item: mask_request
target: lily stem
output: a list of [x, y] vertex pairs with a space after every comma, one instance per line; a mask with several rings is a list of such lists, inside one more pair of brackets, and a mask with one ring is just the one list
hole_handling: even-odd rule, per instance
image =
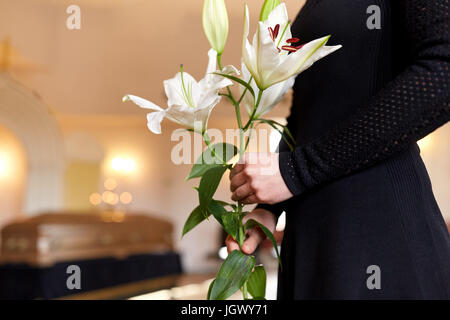
[[253, 122], [256, 114], [256, 112], [261, 101], [261, 100], [264, 90], [260, 90], [258, 94], [258, 96], [254, 107], [249, 119], [247, 123], [242, 130], [247, 131], [249, 127]]
[[[240, 105], [247, 91], [247, 89], [243, 92], [238, 101], [234, 97], [229, 87], [227, 87], [227, 93], [229, 94], [223, 95], [228, 98], [235, 108], [236, 117], [239, 128], [240, 141], [239, 142], [239, 159], [242, 159], [248, 146], [248, 142], [245, 142], [245, 133], [251, 125], [253, 128], [253, 123], [256, 111], [260, 103], [263, 91], [261, 90], [259, 93], [258, 98], [253, 110], [252, 114], [249, 119], [247, 124], [243, 127], [240, 110]], [[242, 251], [242, 246], [245, 240], [245, 236], [244, 227], [242, 223], [243, 217], [243, 209], [244, 205], [240, 202], [238, 202], [238, 205], [235, 211], [239, 218], [239, 227], [238, 244], [241, 251]], [[248, 301], [248, 293], [247, 282], [245, 282], [242, 288], [243, 298]], [[222, 56], [220, 53], [217, 57], [217, 62], [221, 72], [223, 69], [221, 61]], [[205, 131], [204, 135], [208, 145], [209, 142], [209, 138]], [[249, 83], [253, 80], [250, 78]], [[213, 150], [211, 151], [214, 155]]]
[[[242, 123], [240, 111], [240, 107], [239, 106], [242, 99], [241, 98], [239, 102], [238, 103], [235, 99], [229, 87], [227, 85], [227, 89], [228, 95], [226, 95], [235, 108], [235, 111], [238, 124], [239, 128], [242, 129]], [[222, 56], [220, 53], [217, 57], [217, 62], [220, 69], [221, 72], [223, 70], [222, 61], [221, 63]]]

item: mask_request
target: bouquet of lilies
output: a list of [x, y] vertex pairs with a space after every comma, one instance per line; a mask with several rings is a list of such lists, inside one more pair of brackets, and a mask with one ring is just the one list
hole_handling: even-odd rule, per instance
[[[278, 0], [266, 0], [262, 7], [260, 17], [252, 43], [248, 40], [250, 23], [249, 18], [249, 9], [245, 5], [242, 44], [242, 65], [240, 71], [232, 66], [222, 66], [222, 59], [229, 30], [228, 15], [224, 0], [205, 0], [203, 10], [203, 27], [211, 48], [208, 53], [209, 61], [205, 77], [197, 82], [182, 66], [174, 78], [164, 81], [164, 87], [168, 100], [166, 109], [134, 95], [126, 95], [122, 101], [130, 100], [142, 108], [152, 110], [147, 116], [148, 128], [155, 134], [161, 134], [161, 121], [166, 118], [197, 134], [202, 136], [207, 148], [195, 163], [187, 179], [201, 178], [198, 188], [199, 205], [192, 211], [184, 226], [183, 236], [212, 215], [223, 228], [241, 247], [245, 239], [247, 230], [258, 227], [272, 242], [281, 265], [277, 244], [272, 233], [263, 225], [252, 219], [243, 223], [243, 219], [247, 214], [242, 203], [231, 203], [215, 200], [214, 195], [225, 172], [233, 168], [232, 159], [236, 156], [242, 157], [246, 151], [251, 135], [246, 138], [246, 133], [257, 125], [263, 123], [268, 124], [281, 133], [288, 145], [292, 147], [295, 142], [288, 129], [279, 123], [263, 118], [293, 86], [296, 76], [307, 69], [315, 62], [340, 48], [340, 46], [325, 46], [330, 36], [323, 37], [307, 43], [299, 44], [300, 40], [291, 35], [291, 23], [288, 17], [286, 6]], [[255, 257], [236, 250], [231, 252], [223, 263], [209, 289], [207, 299], [216, 300], [225, 300], [241, 289], [244, 299], [265, 299], [266, 273], [263, 266], [255, 266]], [[227, 98], [234, 107], [240, 136], [239, 147], [225, 142], [212, 144], [208, 134], [208, 121], [212, 111], [222, 98]], [[240, 87], [239, 96], [235, 96], [229, 87], [236, 83]], [[244, 123], [241, 116], [242, 104], [248, 114], [248, 121]]]

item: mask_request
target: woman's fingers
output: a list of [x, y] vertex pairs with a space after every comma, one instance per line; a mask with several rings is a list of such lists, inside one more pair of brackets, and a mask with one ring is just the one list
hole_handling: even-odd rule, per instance
[[245, 164], [243, 163], [237, 163], [233, 168], [231, 171], [229, 177], [231, 181], [235, 175], [241, 172], [245, 168]]
[[253, 192], [249, 183], [247, 183], [237, 188], [233, 193], [231, 199], [234, 201], [239, 201], [244, 199], [252, 195], [253, 193]]
[[239, 250], [239, 246], [237, 242], [229, 235], [228, 235], [225, 242], [226, 244], [228, 253], [229, 253], [235, 250]]
[[261, 234], [256, 228], [251, 228], [253, 229], [248, 230], [247, 234], [248, 238], [243, 242], [242, 249], [245, 254], [252, 254], [256, 249], [262, 240], [263, 238]]
[[246, 204], [247, 205], [252, 204], [261, 203], [261, 202], [255, 194], [251, 194], [251, 195], [242, 200], [241, 201], [242, 204]]
[[[261, 232], [260, 232], [255, 228], [253, 228], [247, 231], [247, 238], [244, 242], [242, 246], [242, 251], [246, 254], [252, 254], [256, 249], [263, 239]], [[238, 243], [229, 235], [228, 235], [225, 242], [226, 244], [228, 253], [229, 253], [235, 250], [240, 250]]]
[[231, 192], [233, 192], [238, 188], [243, 185], [247, 182], [247, 177], [243, 170], [232, 177], [234, 178], [231, 179], [230, 188]]

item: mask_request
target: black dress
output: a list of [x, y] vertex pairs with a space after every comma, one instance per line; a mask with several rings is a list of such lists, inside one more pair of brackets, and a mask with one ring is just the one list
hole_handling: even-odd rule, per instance
[[[440, 211], [434, 198], [429, 178], [415, 142], [450, 120], [449, 88], [450, 80], [449, 0], [308, 0], [293, 25], [293, 35], [306, 42], [331, 33], [330, 45], [342, 44], [343, 48], [320, 61], [297, 78], [294, 88], [294, 99], [288, 123], [297, 140], [297, 147], [291, 153], [283, 142], [280, 146], [280, 169], [287, 186], [296, 196], [286, 202], [274, 205], [260, 205], [279, 215], [285, 209], [287, 219], [282, 251], [283, 268], [279, 274], [278, 298], [284, 299], [450, 299], [450, 238]], [[366, 10], [372, 5], [379, 6], [381, 15], [381, 29], [369, 29], [366, 22], [375, 12]], [[375, 273], [369, 266], [379, 267], [381, 289], [369, 289], [367, 279]]]

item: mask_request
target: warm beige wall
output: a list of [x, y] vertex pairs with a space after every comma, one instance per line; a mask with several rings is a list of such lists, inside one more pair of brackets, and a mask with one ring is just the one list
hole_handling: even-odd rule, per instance
[[100, 176], [100, 165], [99, 163], [76, 160], [67, 162], [66, 168], [64, 198], [64, 204], [66, 210], [79, 212], [82, 211], [88, 211], [92, 208], [89, 199], [91, 194], [98, 191]]
[[15, 219], [22, 217], [23, 202], [24, 194], [24, 185], [26, 177], [27, 166], [26, 155], [24, 150], [20, 142], [13, 133], [4, 127], [0, 126], [0, 228]]
[[443, 215], [446, 220], [448, 225], [450, 225], [450, 142], [450, 124], [445, 125], [421, 141], [419, 145], [421, 148], [421, 155], [425, 163], [432, 182], [433, 190], [437, 201]]
[[[130, 192], [133, 196], [133, 201], [128, 209], [134, 212], [141, 212], [168, 219], [174, 224], [175, 230], [173, 238], [179, 251], [183, 254], [183, 262], [188, 271], [210, 271], [215, 270], [216, 265], [207, 261], [206, 256], [216, 249], [217, 243], [213, 240], [218, 237], [218, 227], [213, 222], [201, 226], [197, 232], [188, 235], [181, 241], [181, 229], [190, 212], [197, 205], [196, 193], [193, 189], [195, 181], [185, 183], [184, 178], [188, 175], [189, 166], [175, 166], [170, 160], [170, 153], [172, 148], [177, 142], [170, 142], [170, 135], [177, 127], [165, 121], [163, 125], [163, 135], [155, 135], [147, 130], [145, 114], [139, 117], [131, 116], [126, 117], [112, 116], [61, 116], [57, 117], [64, 135], [67, 136], [76, 132], [85, 132], [103, 147], [104, 159], [102, 167], [101, 180], [113, 176], [118, 180], [120, 190]], [[110, 169], [110, 160], [116, 156], [129, 157], [135, 160], [136, 168], [134, 172], [126, 177], [115, 176]]]

